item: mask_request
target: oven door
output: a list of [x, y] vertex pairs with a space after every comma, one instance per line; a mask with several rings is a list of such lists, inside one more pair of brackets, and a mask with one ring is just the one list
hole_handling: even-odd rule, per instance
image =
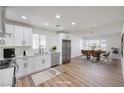
[[8, 67], [10, 68], [0, 69], [0, 87], [12, 87], [13, 85], [14, 71], [14, 67]]

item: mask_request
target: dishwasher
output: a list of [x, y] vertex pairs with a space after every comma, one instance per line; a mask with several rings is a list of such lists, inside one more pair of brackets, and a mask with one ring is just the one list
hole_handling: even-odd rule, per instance
[[16, 60], [10, 59], [3, 59], [5, 60], [0, 60], [0, 87], [15, 87], [16, 83], [16, 75], [15, 74], [17, 70], [18, 66], [15, 61]]
[[60, 53], [56, 52], [51, 52], [51, 67], [54, 67], [59, 65], [60, 61]]

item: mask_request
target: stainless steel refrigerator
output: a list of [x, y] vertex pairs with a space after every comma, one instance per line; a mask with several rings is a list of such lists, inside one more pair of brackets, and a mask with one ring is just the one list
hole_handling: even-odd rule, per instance
[[62, 40], [62, 63], [65, 64], [70, 62], [71, 60], [71, 40]]

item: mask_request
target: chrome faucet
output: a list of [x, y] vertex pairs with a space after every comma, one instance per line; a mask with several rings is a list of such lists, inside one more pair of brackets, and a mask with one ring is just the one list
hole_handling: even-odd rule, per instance
[[41, 46], [40, 44], [39, 49], [39, 53], [44, 53], [43, 45]]

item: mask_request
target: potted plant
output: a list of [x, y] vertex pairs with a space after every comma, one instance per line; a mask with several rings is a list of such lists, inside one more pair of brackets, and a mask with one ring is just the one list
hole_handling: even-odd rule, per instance
[[118, 54], [120, 49], [118, 48], [111, 47], [113, 48], [111, 48], [112, 50], [113, 55], [114, 54]]
[[56, 46], [53, 46], [51, 50], [53, 51], [51, 52], [55, 52], [57, 48]]

